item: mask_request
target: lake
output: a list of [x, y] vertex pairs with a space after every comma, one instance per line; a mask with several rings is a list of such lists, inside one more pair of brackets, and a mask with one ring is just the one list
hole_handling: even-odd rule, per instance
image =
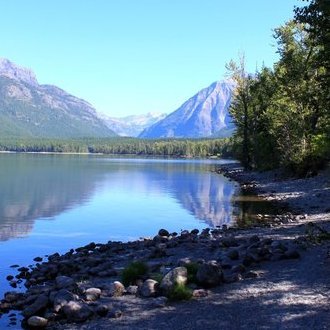
[[226, 160], [191, 160], [120, 158], [98, 155], [13, 154], [0, 154], [0, 279], [0, 294], [9, 289], [5, 276], [16, 273], [10, 266], [14, 264], [25, 265], [33, 263], [33, 258], [56, 252], [64, 252], [73, 247], [84, 245], [92, 241], [99, 242], [106, 242], [110, 240], [125, 241], [156, 235], [160, 228], [178, 232], [183, 229], [197, 229], [233, 224], [233, 205], [231, 200], [238, 188], [237, 184], [214, 172], [215, 168]]

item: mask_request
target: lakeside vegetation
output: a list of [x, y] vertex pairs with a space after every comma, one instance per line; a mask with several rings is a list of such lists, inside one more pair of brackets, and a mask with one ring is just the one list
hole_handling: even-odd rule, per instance
[[246, 169], [269, 169], [281, 167], [290, 170], [296, 174], [303, 175], [313, 173], [330, 159], [330, 76], [329, 72], [330, 62], [330, 5], [328, 0], [312, 0], [304, 7], [295, 9], [293, 19], [275, 30], [274, 35], [277, 45], [277, 51], [279, 59], [272, 68], [263, 67], [254, 74], [248, 74], [245, 69], [245, 56], [241, 56], [238, 62], [231, 61], [227, 66], [230, 77], [236, 82], [236, 88], [230, 110], [238, 129], [234, 139], [237, 147], [237, 155]]
[[212, 156], [223, 157], [231, 157], [233, 154], [232, 150], [233, 146], [232, 140], [227, 138], [223, 139], [159, 139], [151, 140], [132, 138], [122, 138], [92, 138], [63, 140], [61, 139], [51, 139], [31, 138], [27, 139], [21, 138], [4, 138], [0, 139], [0, 151], [29, 152], [48, 152], [71, 153], [92, 153], [115, 154], [123, 154], [149, 156], [197, 157], [208, 157]]

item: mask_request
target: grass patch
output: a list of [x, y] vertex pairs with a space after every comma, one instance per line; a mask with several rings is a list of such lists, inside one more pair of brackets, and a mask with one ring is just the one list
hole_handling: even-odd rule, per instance
[[121, 275], [122, 279], [122, 283], [126, 286], [135, 284], [137, 280], [141, 279], [144, 275], [146, 275], [148, 271], [148, 267], [145, 263], [140, 261], [135, 261], [137, 262], [133, 262], [130, 264], [123, 270]]
[[178, 301], [187, 300], [191, 299], [192, 295], [192, 290], [186, 287], [185, 285], [181, 284], [176, 284], [173, 289], [169, 292], [168, 296], [169, 300], [174, 301]]
[[184, 266], [187, 270], [187, 277], [188, 283], [197, 283], [196, 275], [198, 270], [199, 264], [195, 262], [190, 262], [192, 263], [188, 263]]

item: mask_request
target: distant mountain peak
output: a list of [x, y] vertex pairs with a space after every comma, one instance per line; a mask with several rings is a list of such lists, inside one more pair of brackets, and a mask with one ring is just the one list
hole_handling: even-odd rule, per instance
[[135, 115], [130, 115], [123, 117], [117, 118], [119, 117], [111, 117], [107, 115], [103, 114], [99, 114], [99, 117], [106, 123], [108, 127], [116, 133], [121, 136], [126, 136], [137, 137], [143, 130], [161, 120], [165, 118], [166, 114], [158, 112], [149, 112], [145, 114]]
[[68, 93], [62, 89], [52, 85], [39, 85], [35, 75], [31, 70], [21, 67], [6, 59], [0, 57], [0, 137], [30, 137], [63, 138], [98, 137], [108, 137], [117, 135], [97, 116], [96, 110], [87, 102]]
[[38, 82], [35, 73], [31, 70], [30, 69], [19, 66], [9, 60], [5, 58], [0, 58], [0, 76], [4, 76], [17, 81], [26, 83], [33, 86], [37, 86]]
[[175, 111], [171, 113], [162, 120], [147, 128], [141, 133], [139, 137], [144, 138], [167, 138], [171, 137], [180, 138], [197, 138], [219, 136], [227, 136], [231, 134], [234, 128], [229, 112], [229, 108], [231, 100], [232, 93], [234, 86], [233, 82], [229, 80], [215, 81], [209, 86], [201, 90], [185, 102]]

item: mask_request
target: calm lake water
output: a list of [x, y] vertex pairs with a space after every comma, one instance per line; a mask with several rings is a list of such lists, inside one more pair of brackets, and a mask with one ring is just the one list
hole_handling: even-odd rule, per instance
[[218, 165], [229, 161], [222, 160], [178, 160], [121, 158], [93, 155], [0, 154], [0, 296], [10, 289], [5, 278], [9, 273], [15, 275], [15, 270], [9, 267], [14, 264], [25, 265], [33, 264], [34, 257], [65, 251], [92, 242], [106, 242], [110, 240], [125, 241], [155, 235], [160, 228], [178, 232], [182, 229], [189, 229], [211, 227], [234, 224], [233, 212], [238, 216], [243, 211], [233, 205], [232, 199], [238, 191], [237, 184], [214, 172]]

